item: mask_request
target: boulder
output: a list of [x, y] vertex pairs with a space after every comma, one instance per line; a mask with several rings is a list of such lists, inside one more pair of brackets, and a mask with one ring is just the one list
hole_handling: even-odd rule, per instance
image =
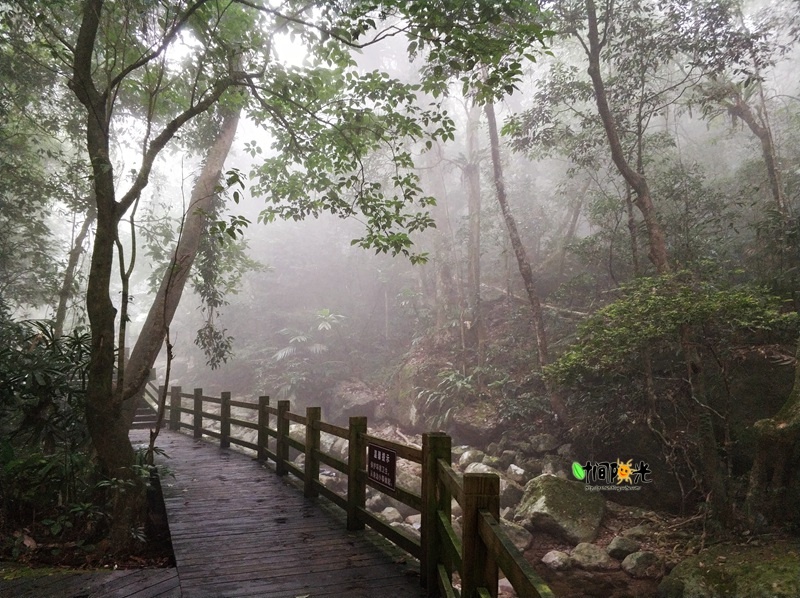
[[416, 529], [410, 525], [406, 523], [400, 522], [395, 522], [390, 524], [390, 526], [402, 532], [407, 536], [419, 540], [420, 536], [420, 531]]
[[386, 507], [380, 514], [382, 518], [391, 523], [401, 523], [404, 521], [404, 517], [401, 514], [396, 508], [392, 507]]
[[581, 542], [573, 550], [571, 554], [572, 559], [575, 565], [585, 570], [608, 570], [616, 568], [616, 563], [607, 553], [607, 552], [598, 546], [587, 542]]
[[648, 527], [644, 525], [638, 525], [633, 527], [626, 530], [622, 531], [622, 535], [633, 539], [640, 540], [645, 539], [652, 534], [652, 530]]
[[542, 557], [542, 562], [551, 569], [558, 571], [562, 571], [570, 569], [574, 566], [574, 560], [567, 554], [557, 550], [552, 550]]
[[501, 467], [500, 462], [501, 464], [500, 458], [495, 456], [487, 455], [483, 457], [482, 463], [496, 469], [500, 469]]
[[371, 388], [361, 380], [353, 379], [337, 382], [332, 389], [332, 396], [326, 407], [326, 420], [339, 425], [346, 425], [350, 416], [365, 416], [371, 419], [385, 416], [383, 407], [387, 399], [383, 391]]
[[528, 482], [524, 490], [524, 495], [516, 511], [515, 521], [532, 531], [541, 530], [551, 533], [573, 544], [592, 541], [596, 538], [605, 507], [603, 498], [597, 493], [586, 491], [584, 484], [566, 480], [550, 475], [541, 475]]
[[623, 559], [632, 553], [639, 551], [640, 543], [628, 537], [622, 536], [616, 536], [607, 547], [607, 551], [610, 556], [618, 560], [622, 560]]
[[462, 470], [468, 466], [474, 463], [481, 463], [483, 459], [486, 455], [481, 451], [477, 449], [470, 449], [463, 452], [460, 457], [458, 461], [458, 465]]
[[770, 598], [797, 598], [800, 594], [800, 549], [796, 542], [778, 540], [763, 546], [722, 544], [710, 548], [679, 563], [662, 581], [658, 588], [659, 598], [721, 598], [725, 597]]
[[637, 551], [626, 556], [622, 562], [622, 569], [631, 576], [636, 578], [657, 577], [661, 572], [661, 562], [658, 556], [654, 553], [647, 551]]
[[527, 482], [525, 470], [514, 464], [510, 464], [506, 470], [506, 476], [513, 481], [519, 484], [523, 484]]
[[499, 468], [504, 470], [509, 468], [512, 464], [516, 463], [517, 455], [516, 451], [510, 450], [503, 450], [499, 457]]
[[533, 541], [533, 535], [523, 527], [519, 525], [501, 518], [501, 525], [502, 529], [520, 552], [523, 552], [529, 548]]
[[546, 453], [554, 450], [558, 448], [560, 444], [559, 440], [552, 435], [547, 433], [534, 436], [530, 439], [530, 444], [533, 451], [539, 453]]

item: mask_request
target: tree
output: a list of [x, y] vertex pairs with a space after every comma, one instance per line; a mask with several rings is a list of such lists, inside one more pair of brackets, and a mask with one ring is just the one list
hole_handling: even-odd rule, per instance
[[[388, 2], [380, 6], [356, 3], [339, 13], [331, 5], [285, 5], [282, 11], [244, 1], [198, 0], [177, 4], [87, 0], [42, 7], [35, 3], [19, 3], [37, 43], [50, 55], [84, 110], [85, 134], [97, 219], [86, 299], [92, 342], [86, 403], [87, 423], [104, 474], [131, 482], [133, 457], [124, 410], [126, 396], [132, 392], [122, 375], [114, 382], [117, 311], [109, 294], [119, 223], [146, 189], [159, 154], [235, 89], [248, 90], [251, 117], [271, 131], [281, 157], [265, 159], [255, 189], [263, 191], [275, 205], [263, 214], [265, 221], [278, 216], [300, 218], [326, 210], [346, 217], [360, 211], [368, 229], [358, 243], [378, 251], [412, 255], [408, 233], [432, 225], [425, 212], [409, 212], [414, 202], [424, 209], [433, 199], [421, 197], [404, 139], [422, 139], [429, 124], [434, 137], [449, 138], [452, 134], [449, 119], [437, 111], [417, 108], [415, 89], [378, 72], [358, 74], [345, 48], [367, 46], [404, 30], [416, 38], [416, 43], [441, 48], [452, 43], [473, 43], [486, 38], [487, 24], [496, 21], [498, 6], [481, 2], [464, 11], [460, 3]], [[139, 165], [125, 190], [116, 172], [112, 147], [123, 123], [141, 118]], [[269, 60], [269, 38], [278, 30], [295, 36], [312, 50], [312, 65], [290, 69]], [[121, 551], [129, 544], [129, 527], [139, 512], [139, 493], [129, 492], [117, 500], [111, 541]], [[388, 147], [394, 173], [388, 190], [368, 180], [363, 158], [380, 147]], [[227, 29], [227, 24], [244, 14], [255, 27]], [[404, 26], [379, 25], [379, 17], [406, 17]], [[502, 63], [494, 71], [498, 80], [519, 67]], [[186, 42], [193, 51], [182, 59], [175, 47]], [[138, 376], [147, 368], [136, 365], [131, 371]]]

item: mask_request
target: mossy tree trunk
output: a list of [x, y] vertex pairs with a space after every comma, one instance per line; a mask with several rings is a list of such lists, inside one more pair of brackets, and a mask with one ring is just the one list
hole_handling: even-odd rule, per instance
[[757, 446], [753, 466], [751, 470], [745, 509], [752, 526], [758, 526], [765, 520], [770, 522], [788, 519], [800, 520], [800, 482], [798, 478], [800, 435], [800, 341], [796, 355], [798, 362], [796, 366], [794, 384], [789, 396], [779, 412], [773, 417], [757, 421], [753, 426], [757, 436]]

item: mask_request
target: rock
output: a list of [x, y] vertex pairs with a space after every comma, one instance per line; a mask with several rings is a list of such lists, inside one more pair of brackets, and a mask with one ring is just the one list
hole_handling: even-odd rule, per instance
[[542, 475], [533, 479], [525, 486], [524, 495], [516, 511], [515, 520], [531, 531], [540, 530], [546, 531], [574, 544], [593, 541], [596, 537], [604, 512], [604, 500], [598, 493], [586, 492], [584, 484], [561, 479], [551, 475]]
[[421, 523], [422, 515], [418, 513], [413, 515], [406, 517], [405, 522], [406, 523], [414, 528], [414, 529], [419, 530], [421, 527]]
[[523, 552], [529, 548], [533, 541], [533, 536], [523, 527], [519, 525], [501, 518], [501, 526], [503, 530], [519, 551]]
[[493, 468], [498, 469], [500, 468], [500, 460], [498, 457], [487, 455], [483, 457], [482, 463]]
[[656, 554], [648, 551], [637, 551], [626, 556], [622, 562], [622, 569], [631, 576], [636, 578], [657, 577], [661, 572], [661, 564], [660, 560]]
[[539, 453], [546, 453], [555, 450], [560, 444], [558, 440], [551, 434], [544, 433], [539, 435], [533, 436], [530, 440], [530, 444], [533, 451]]
[[640, 543], [628, 537], [620, 536], [616, 536], [607, 547], [607, 551], [610, 556], [618, 560], [622, 560], [630, 554], [638, 551], [640, 547]]
[[572, 444], [567, 443], [560, 446], [557, 450], [557, 454], [562, 457], [567, 458], [571, 458], [572, 454]]
[[354, 379], [337, 382], [333, 387], [331, 399], [327, 402], [326, 415], [326, 421], [340, 425], [346, 425], [349, 417], [354, 416], [365, 416], [373, 420], [376, 416], [385, 416], [383, 406], [386, 401], [386, 397], [383, 391], [371, 388], [361, 380]]
[[503, 594], [516, 595], [513, 586], [507, 578], [503, 577], [498, 580], [498, 593]]
[[459, 459], [458, 464], [462, 470], [468, 466], [474, 463], [480, 463], [485, 456], [484, 452], [477, 449], [470, 449], [462, 453]]
[[567, 554], [557, 550], [552, 550], [542, 557], [542, 562], [551, 569], [558, 571], [562, 571], [570, 569], [574, 566], [574, 560]]
[[515, 463], [517, 458], [517, 454], [516, 451], [508, 450], [503, 450], [499, 457], [499, 461], [498, 468], [504, 470], [508, 469], [511, 465]]
[[616, 564], [606, 552], [598, 546], [587, 542], [581, 542], [572, 551], [571, 556], [576, 566], [586, 570], [607, 570], [615, 568]]
[[521, 502], [525, 492], [523, 487], [515, 482], [502, 477], [501, 476], [500, 489], [500, 508], [511, 507], [516, 507]]
[[501, 427], [500, 420], [495, 408], [488, 402], [478, 402], [478, 403], [466, 405], [454, 411], [453, 415], [448, 425], [448, 430], [455, 442], [469, 444], [473, 446], [485, 446], [494, 439], [498, 437]]
[[641, 540], [646, 538], [652, 534], [652, 530], [646, 526], [642, 525], [639, 525], [623, 531], [622, 535], [626, 537], [632, 538], [637, 540]]
[[495, 474], [499, 475], [500, 472], [496, 469], [492, 467], [481, 462], [473, 462], [466, 466], [463, 470], [465, 474], [473, 473], [490, 474]]
[[372, 512], [378, 513], [382, 511], [387, 505], [383, 493], [376, 493], [367, 499], [365, 505], [366, 509]]
[[390, 523], [400, 523], [404, 522], [404, 518], [401, 514], [396, 508], [392, 507], [386, 507], [380, 514], [382, 518], [386, 520]]
[[658, 598], [683, 598], [685, 591], [685, 585], [683, 581], [667, 577], [662, 580], [658, 587]]
[[518, 466], [511, 463], [506, 470], [506, 476], [513, 481], [519, 484], [523, 484], [527, 482], [525, 473], [526, 474], [525, 470]]
[[[800, 549], [796, 542], [777, 540], [761, 546], [726, 544], [717, 545], [682, 561], [662, 581], [658, 588], [658, 595], [662, 598], [715, 598], [730, 597], [797, 598], [800, 594]], [[718, 559], [725, 556], [724, 562]]]
[[491, 443], [487, 446], [486, 451], [487, 455], [490, 455], [495, 456], [499, 455], [499, 447], [497, 443], [493, 442], [494, 443]]

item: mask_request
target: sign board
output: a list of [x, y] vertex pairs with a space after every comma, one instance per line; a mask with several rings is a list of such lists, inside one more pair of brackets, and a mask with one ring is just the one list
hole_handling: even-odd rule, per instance
[[369, 480], [379, 485], [394, 491], [396, 488], [396, 467], [397, 455], [396, 451], [372, 444], [367, 444], [367, 476]]

